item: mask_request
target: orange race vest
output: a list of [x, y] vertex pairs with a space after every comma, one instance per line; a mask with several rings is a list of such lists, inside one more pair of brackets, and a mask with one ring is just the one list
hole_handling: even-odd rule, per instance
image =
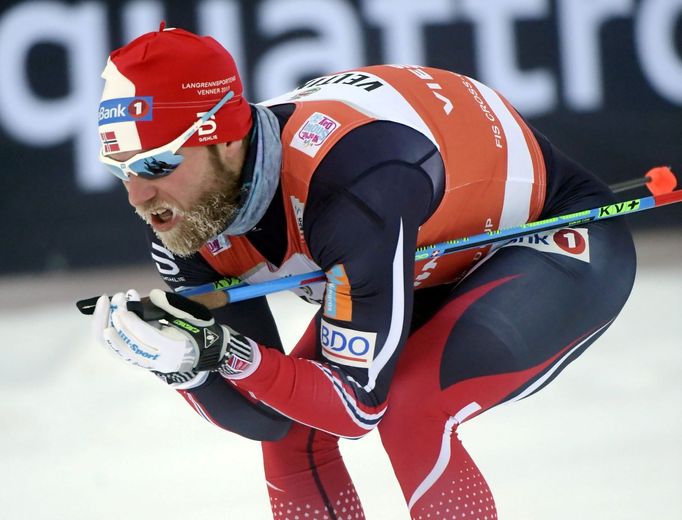
[[[283, 155], [281, 173], [281, 182], [288, 228], [288, 248], [282, 265], [278, 268], [268, 263], [244, 237], [229, 237], [229, 244], [219, 250], [202, 247], [201, 254], [217, 272], [254, 283], [319, 269], [312, 259], [302, 233], [302, 221], [310, 180], [318, 165], [336, 142], [353, 129], [376, 120], [394, 121], [415, 129], [426, 136], [437, 146], [444, 161], [446, 176], [444, 197], [435, 212], [420, 228], [417, 244], [421, 246], [536, 220], [542, 208], [545, 194], [545, 167], [539, 146], [528, 126], [507, 101], [492, 89], [468, 77], [447, 71], [424, 67], [383, 65], [356, 69], [314, 79], [298, 89], [263, 103], [266, 107], [292, 102], [297, 106], [282, 132]], [[415, 287], [427, 287], [456, 280], [489, 251], [490, 245], [480, 248], [420, 261], [415, 264]], [[321, 301], [324, 288], [321, 284], [296, 291], [314, 300]]]

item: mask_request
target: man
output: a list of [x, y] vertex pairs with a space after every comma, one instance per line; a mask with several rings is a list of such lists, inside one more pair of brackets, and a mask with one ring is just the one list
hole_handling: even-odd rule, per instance
[[322, 307], [291, 354], [285, 356], [265, 298], [209, 310], [172, 292], [152, 291], [149, 299], [165, 313], [160, 320], [143, 321], [135, 311], [137, 292], [99, 298], [93, 324], [96, 337], [128, 363], [150, 370], [179, 391], [202, 416], [222, 427], [262, 442], [268, 489], [274, 518], [365, 518], [337, 447], [338, 436], [358, 438], [377, 426], [413, 518], [497, 518], [488, 484], [456, 436], [457, 425], [498, 404], [524, 398], [543, 387], [605, 331], [625, 303], [634, 281], [635, 259], [631, 238], [621, 218], [527, 237], [498, 248], [484, 247], [415, 263], [415, 248], [436, 242], [602, 205], [614, 201], [610, 190], [532, 129], [500, 94], [473, 79], [446, 71], [414, 66], [374, 66], [322, 76], [278, 98], [256, 105], [247, 104], [233, 58], [213, 39], [162, 26], [112, 53], [103, 74], [106, 82], [100, 109], [101, 161], [123, 180], [130, 203], [149, 226], [151, 250], [162, 277], [173, 289], [238, 278], [250, 284], [323, 268], [327, 282], [296, 291]]

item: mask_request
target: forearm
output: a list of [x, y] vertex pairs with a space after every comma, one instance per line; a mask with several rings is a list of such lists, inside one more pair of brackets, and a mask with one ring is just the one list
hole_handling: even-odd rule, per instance
[[203, 384], [198, 387], [187, 390], [178, 390], [196, 412], [210, 422], [222, 428], [247, 438], [262, 441], [272, 441], [280, 439], [286, 435], [291, 424], [290, 420], [266, 406], [251, 399], [232, 384], [213, 372]]
[[259, 400], [285, 415], [296, 421], [339, 436], [355, 438], [363, 436], [374, 428], [381, 419], [386, 407], [385, 402], [377, 398], [375, 393], [368, 391], [344, 376], [343, 372], [326, 364], [285, 355], [273, 349], [259, 346], [261, 356], [259, 364], [255, 371], [246, 377], [235, 381], [236, 386], [251, 393]]

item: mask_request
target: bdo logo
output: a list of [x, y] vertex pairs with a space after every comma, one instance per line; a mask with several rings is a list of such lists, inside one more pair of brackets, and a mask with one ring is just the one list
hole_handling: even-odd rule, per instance
[[329, 323], [321, 319], [320, 338], [323, 355], [328, 359], [336, 363], [350, 366], [365, 367], [369, 367], [373, 359], [376, 340], [376, 333], [370, 332], [359, 331], [338, 326]]

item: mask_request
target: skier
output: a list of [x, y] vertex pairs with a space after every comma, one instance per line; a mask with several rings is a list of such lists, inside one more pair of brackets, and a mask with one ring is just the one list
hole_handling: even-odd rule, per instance
[[293, 91], [259, 104], [247, 103], [233, 58], [214, 39], [162, 26], [112, 53], [105, 68], [100, 125], [102, 162], [123, 181], [130, 203], [148, 225], [150, 250], [163, 280], [174, 290], [206, 283], [258, 282], [323, 269], [327, 282], [295, 291], [321, 308], [291, 353], [285, 354], [265, 297], [211, 310], [172, 291], [153, 290], [149, 299], [165, 313], [163, 320], [145, 321], [127, 306], [140, 299], [135, 289], [98, 299], [93, 325], [95, 336], [126, 362], [151, 371], [181, 393], [200, 415], [224, 429], [261, 441], [273, 518], [364, 518], [363, 510], [338, 449], [338, 437], [358, 438], [377, 427], [413, 518], [496, 518], [495, 503], [486, 481], [457, 437], [457, 427], [494, 406], [528, 396], [545, 386], [607, 329], [628, 299], [635, 273], [635, 254], [630, 234], [622, 218], [532, 235], [497, 247], [489, 246], [415, 262], [416, 247], [611, 203], [614, 195], [599, 179], [563, 154], [520, 116], [501, 94], [465, 75], [427, 67], [386, 65], [359, 68], [314, 78]]

